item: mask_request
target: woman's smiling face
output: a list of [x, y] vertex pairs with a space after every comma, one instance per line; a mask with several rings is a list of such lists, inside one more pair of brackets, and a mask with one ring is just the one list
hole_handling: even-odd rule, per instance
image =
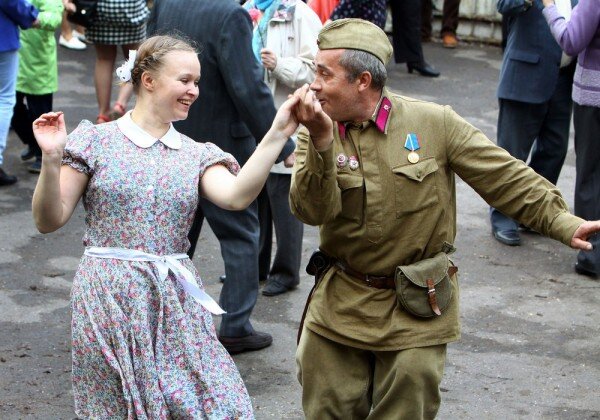
[[169, 122], [183, 120], [187, 118], [190, 107], [194, 101], [198, 98], [199, 92], [198, 84], [200, 77], [200, 64], [196, 54], [192, 52], [184, 51], [174, 51], [167, 53], [164, 57], [163, 64], [154, 78], [153, 95], [153, 102], [159, 116], [164, 120]]

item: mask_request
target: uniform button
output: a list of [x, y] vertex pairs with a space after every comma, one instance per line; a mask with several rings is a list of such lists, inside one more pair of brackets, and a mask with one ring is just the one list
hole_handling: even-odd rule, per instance
[[417, 173], [417, 177], [420, 178], [421, 178], [422, 174], [421, 171], [418, 171]]

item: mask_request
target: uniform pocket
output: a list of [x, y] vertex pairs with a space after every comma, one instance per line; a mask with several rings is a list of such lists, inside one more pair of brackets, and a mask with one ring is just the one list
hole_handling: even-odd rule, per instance
[[395, 175], [395, 189], [396, 217], [399, 218], [407, 214], [413, 213], [434, 205], [438, 203], [438, 194], [436, 185], [435, 174], [438, 169], [437, 161], [433, 158], [427, 158], [415, 164], [406, 164], [394, 167], [392, 170]]
[[342, 211], [340, 217], [354, 221], [360, 224], [362, 222], [364, 195], [364, 179], [360, 174], [338, 173], [337, 176], [337, 181], [338, 185], [341, 190], [342, 204]]

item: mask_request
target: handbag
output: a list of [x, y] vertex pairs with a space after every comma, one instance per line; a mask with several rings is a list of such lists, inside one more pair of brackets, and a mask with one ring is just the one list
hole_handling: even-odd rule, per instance
[[397, 298], [402, 307], [412, 315], [425, 318], [439, 316], [447, 309], [451, 301], [453, 289], [450, 278], [458, 269], [448, 258], [447, 253], [442, 251], [434, 256], [409, 265], [397, 267], [395, 277]]
[[97, 11], [97, 6], [98, 0], [72, 0], [72, 3], [76, 6], [76, 11], [71, 13], [67, 13], [67, 19], [71, 22], [75, 24], [80, 25], [87, 28], [93, 24], [96, 17]]

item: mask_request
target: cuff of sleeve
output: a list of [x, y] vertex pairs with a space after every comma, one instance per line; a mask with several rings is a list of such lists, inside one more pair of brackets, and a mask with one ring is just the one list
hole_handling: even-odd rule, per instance
[[331, 172], [333, 168], [333, 146], [329, 147], [327, 150], [319, 152], [315, 149], [312, 141], [309, 137], [308, 145], [306, 165], [309, 171], [313, 173], [321, 176], [328, 172]]
[[570, 246], [574, 234], [577, 229], [585, 220], [582, 219], [567, 212], [560, 212], [555, 218], [552, 223], [551, 229], [552, 237], [560, 241], [566, 245]]

